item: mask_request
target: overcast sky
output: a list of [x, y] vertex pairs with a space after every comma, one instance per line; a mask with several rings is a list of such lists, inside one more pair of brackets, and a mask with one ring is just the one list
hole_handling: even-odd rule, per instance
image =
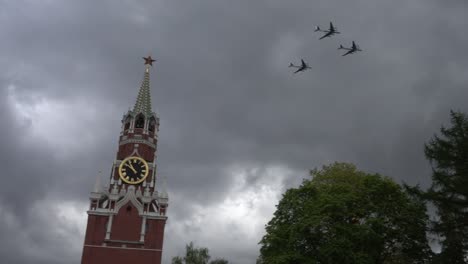
[[[423, 146], [438, 129], [449, 121], [449, 109], [468, 111], [467, 1], [463, 0], [363, 0], [346, 1], [330, 0], [255, 0], [221, 0], [187, 1], [182, 0], [72, 1], [0, 0], [0, 203], [0, 259], [7, 264], [69, 264], [80, 263], [87, 217], [88, 198], [99, 170], [108, 176], [116, 153], [122, 115], [134, 104], [144, 71], [142, 56], [150, 54], [158, 60], [151, 71], [152, 106], [161, 119], [158, 153], [158, 173], [166, 178], [170, 201], [164, 243], [163, 262], [169, 263], [172, 256], [183, 253], [186, 244], [193, 240], [197, 246], [208, 247], [213, 257], [224, 257], [234, 264], [252, 264], [260, 252], [258, 244], [282, 194], [288, 188], [298, 186], [309, 169], [339, 161], [355, 163], [361, 170], [381, 173], [400, 181], [427, 186], [430, 178], [429, 163], [424, 159]], [[326, 27], [331, 20], [342, 34], [321, 40], [313, 30], [316, 25]], [[341, 44], [348, 47], [354, 39], [363, 51], [343, 58], [337, 47]], [[289, 63], [299, 63], [302, 57], [313, 69], [293, 76]]]

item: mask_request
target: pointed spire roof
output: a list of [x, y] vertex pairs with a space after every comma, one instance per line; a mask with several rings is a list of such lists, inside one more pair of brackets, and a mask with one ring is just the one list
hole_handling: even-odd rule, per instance
[[94, 192], [98, 193], [99, 191], [100, 193], [101, 185], [101, 171], [99, 171], [98, 176], [97, 174], [96, 181], [94, 187]]
[[168, 196], [166, 182], [166, 177], [162, 177], [162, 182], [161, 186], [162, 184], [160, 191], [160, 196], [161, 198], [168, 199]]
[[151, 108], [150, 85], [150, 80], [149, 69], [151, 65], [152, 67], [152, 62], [156, 60], [151, 58], [151, 56], [146, 57], [148, 58], [143, 57], [144, 60], [145, 58], [145, 65], [146, 67], [143, 80], [141, 85], [135, 105], [133, 111], [135, 115], [141, 113], [143, 113], [146, 117], [150, 116], [152, 112]]

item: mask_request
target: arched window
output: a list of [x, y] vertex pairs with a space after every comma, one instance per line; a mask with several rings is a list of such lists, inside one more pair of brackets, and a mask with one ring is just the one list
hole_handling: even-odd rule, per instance
[[144, 116], [141, 114], [139, 115], [138, 116], [135, 123], [135, 128], [143, 128], [144, 126]]
[[154, 132], [155, 130], [156, 121], [155, 121], [154, 117], [151, 117], [149, 125], [149, 130], [150, 132]]
[[125, 121], [124, 130], [124, 131], [129, 129], [130, 128], [131, 118], [132, 117], [128, 116]]

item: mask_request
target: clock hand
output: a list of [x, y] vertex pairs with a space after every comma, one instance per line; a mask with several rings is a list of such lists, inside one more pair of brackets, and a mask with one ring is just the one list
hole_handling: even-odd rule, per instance
[[126, 163], [125, 166], [129, 167], [136, 175], [137, 173], [137, 172], [131, 164]]

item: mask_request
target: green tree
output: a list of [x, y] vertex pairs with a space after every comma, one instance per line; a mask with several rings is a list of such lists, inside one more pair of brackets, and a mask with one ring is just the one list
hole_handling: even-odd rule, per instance
[[431, 254], [426, 237], [426, 226], [427, 218], [424, 202], [408, 195], [401, 187], [389, 178], [358, 171], [354, 165], [346, 163], [334, 163], [319, 170], [315, 169], [311, 171], [312, 180], [304, 180], [299, 188], [289, 189], [283, 196], [272, 219], [266, 226], [266, 234], [261, 241], [260, 256], [256, 263], [281, 264], [333, 264], [337, 263], [346, 264], [357, 263], [362, 264], [373, 263], [426, 263]]
[[174, 257], [172, 259], [172, 264], [183, 264], [184, 261], [183, 258], [182, 258], [178, 256]]
[[228, 264], [228, 261], [224, 259], [216, 259], [212, 261], [211, 260], [210, 264]]
[[218, 259], [212, 260], [210, 263], [209, 261], [211, 257], [209, 254], [209, 250], [206, 248], [196, 248], [193, 243], [194, 242], [190, 242], [186, 247], [186, 252], [184, 257], [176, 256], [172, 258], [172, 264], [224, 264], [228, 264], [228, 261], [223, 259]]
[[457, 112], [450, 110], [451, 124], [449, 128], [442, 126], [440, 130], [442, 136], [436, 135], [425, 146], [424, 151], [426, 158], [430, 161], [432, 168], [432, 186], [426, 191], [421, 191], [419, 186], [414, 187], [404, 186], [411, 192], [431, 203], [437, 209], [438, 219], [432, 222], [431, 230], [442, 238], [441, 244], [443, 249], [436, 259], [436, 263], [442, 263], [459, 264], [466, 263], [466, 259], [468, 243], [468, 119], [467, 115], [461, 112]]

